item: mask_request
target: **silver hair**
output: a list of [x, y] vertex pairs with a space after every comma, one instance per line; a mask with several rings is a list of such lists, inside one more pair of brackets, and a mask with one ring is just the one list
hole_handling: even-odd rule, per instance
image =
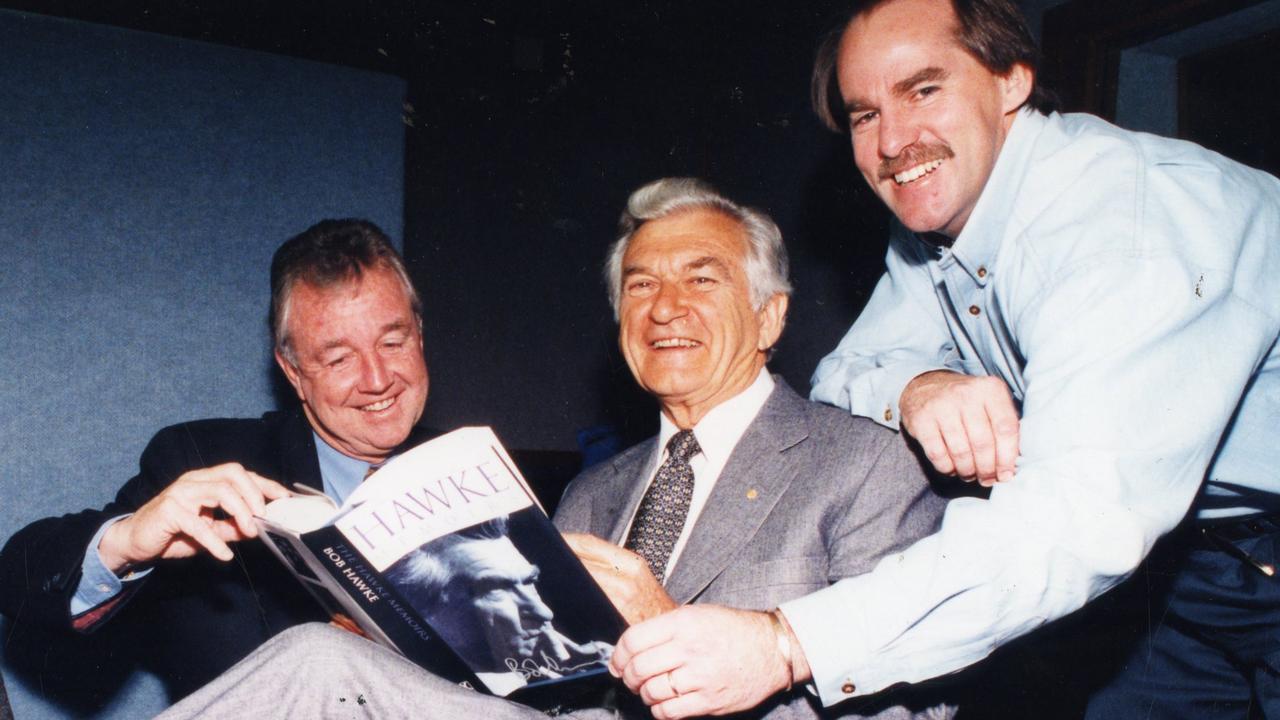
[[508, 536], [508, 516], [501, 515], [479, 524], [435, 539], [413, 551], [394, 566], [388, 569], [387, 576], [392, 583], [415, 588], [416, 599], [415, 608], [425, 614], [434, 614], [438, 606], [457, 600], [448, 596], [450, 583], [471, 569], [460, 564], [460, 560], [450, 551], [459, 546], [470, 542], [498, 540]]
[[789, 263], [779, 228], [767, 214], [757, 209], [740, 205], [728, 199], [704, 181], [694, 178], [663, 178], [647, 184], [632, 193], [620, 218], [618, 236], [611, 247], [605, 268], [610, 300], [616, 320], [619, 314], [622, 278], [622, 261], [630, 241], [644, 223], [688, 210], [703, 209], [719, 212], [737, 221], [743, 228], [747, 246], [745, 266], [753, 307], [759, 311], [775, 294], [790, 295], [792, 289], [788, 279]]

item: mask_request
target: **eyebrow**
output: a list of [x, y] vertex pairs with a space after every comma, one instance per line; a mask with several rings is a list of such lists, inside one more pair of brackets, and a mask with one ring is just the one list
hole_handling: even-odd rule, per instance
[[470, 580], [474, 583], [536, 584], [540, 576], [540, 569], [535, 565], [530, 564], [525, 572], [517, 573], [502, 570], [484, 569], [471, 576]]
[[932, 82], [945, 79], [950, 75], [947, 71], [939, 67], [930, 66], [921, 70], [909, 77], [894, 84], [893, 89], [894, 94], [899, 95], [903, 95], [908, 93], [916, 86], [925, 82]]
[[[379, 335], [381, 336], [396, 331], [408, 331], [411, 326], [406, 322], [397, 320], [383, 325], [380, 329]], [[320, 349], [322, 352], [338, 348], [345, 347], [349, 344], [343, 339], [327, 341]]]
[[[729, 275], [729, 267], [727, 263], [719, 257], [708, 255], [691, 260], [681, 268], [684, 271], [697, 270], [707, 267], [712, 267]], [[625, 278], [632, 275], [650, 272], [646, 267], [638, 265], [631, 265], [623, 268], [622, 275]]]
[[[934, 66], [929, 66], [900, 81], [891, 86], [893, 94], [899, 96], [906, 95], [918, 85], [927, 82], [934, 82], [944, 80], [949, 77], [949, 72], [942, 68]], [[844, 109], [847, 115], [864, 109], [865, 105], [855, 99], [844, 103]]]
[[380, 330], [382, 335], [395, 331], [406, 331], [412, 328], [410, 324], [402, 320], [396, 320], [383, 325]]

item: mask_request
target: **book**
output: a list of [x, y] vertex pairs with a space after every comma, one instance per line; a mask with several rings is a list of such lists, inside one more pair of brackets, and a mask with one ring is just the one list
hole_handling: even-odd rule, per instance
[[294, 496], [272, 501], [257, 521], [262, 538], [284, 564], [333, 616], [350, 618], [365, 635], [440, 676], [498, 695], [544, 708], [608, 682], [607, 662], [626, 623], [566, 544], [490, 427], [468, 427], [440, 436], [394, 458], [367, 479], [338, 507], [329, 496], [301, 485]]

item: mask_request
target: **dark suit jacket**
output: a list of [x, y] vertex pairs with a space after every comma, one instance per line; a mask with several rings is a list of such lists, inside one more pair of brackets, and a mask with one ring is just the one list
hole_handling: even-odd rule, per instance
[[6, 659], [22, 671], [40, 674], [41, 685], [55, 689], [83, 685], [85, 674], [143, 666], [159, 675], [175, 701], [212, 679], [276, 633], [304, 621], [327, 620], [316, 602], [257, 540], [234, 546], [235, 559], [224, 564], [206, 555], [157, 564], [151, 575], [108, 616], [85, 634], [72, 629], [68, 606], [79, 582], [84, 552], [94, 533], [109, 518], [135, 510], [188, 470], [232, 462], [287, 485], [301, 483], [320, 489], [322, 483], [311, 429], [301, 412], [265, 414], [261, 419], [223, 419], [188, 422], [160, 430], [142, 454], [139, 474], [127, 482], [107, 507], [37, 521], [14, 534], [0, 554], [0, 611], [11, 621], [12, 635], [7, 640]]
[[[775, 375], [776, 388], [734, 449], [664, 586], [678, 603], [711, 603], [761, 611], [826, 586], [842, 578], [870, 571], [879, 559], [936, 530], [945, 502], [931, 490], [920, 464], [901, 436], [862, 418], [802, 399]], [[591, 533], [619, 544], [654, 469], [656, 437], [584, 472], [568, 487], [554, 519], [562, 531]], [[757, 714], [771, 719], [858, 716], [897, 717], [946, 717], [950, 711], [932, 706], [937, 700], [897, 692], [837, 707], [823, 714], [802, 690], [768, 700]]]

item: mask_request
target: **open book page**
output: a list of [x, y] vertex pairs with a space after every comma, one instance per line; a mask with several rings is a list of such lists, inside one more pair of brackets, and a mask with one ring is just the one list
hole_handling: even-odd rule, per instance
[[295, 487], [296, 494], [290, 497], [277, 499], [268, 503], [262, 516], [265, 520], [298, 533], [304, 533], [327, 525], [337, 513], [338, 507], [331, 498], [304, 486]]

